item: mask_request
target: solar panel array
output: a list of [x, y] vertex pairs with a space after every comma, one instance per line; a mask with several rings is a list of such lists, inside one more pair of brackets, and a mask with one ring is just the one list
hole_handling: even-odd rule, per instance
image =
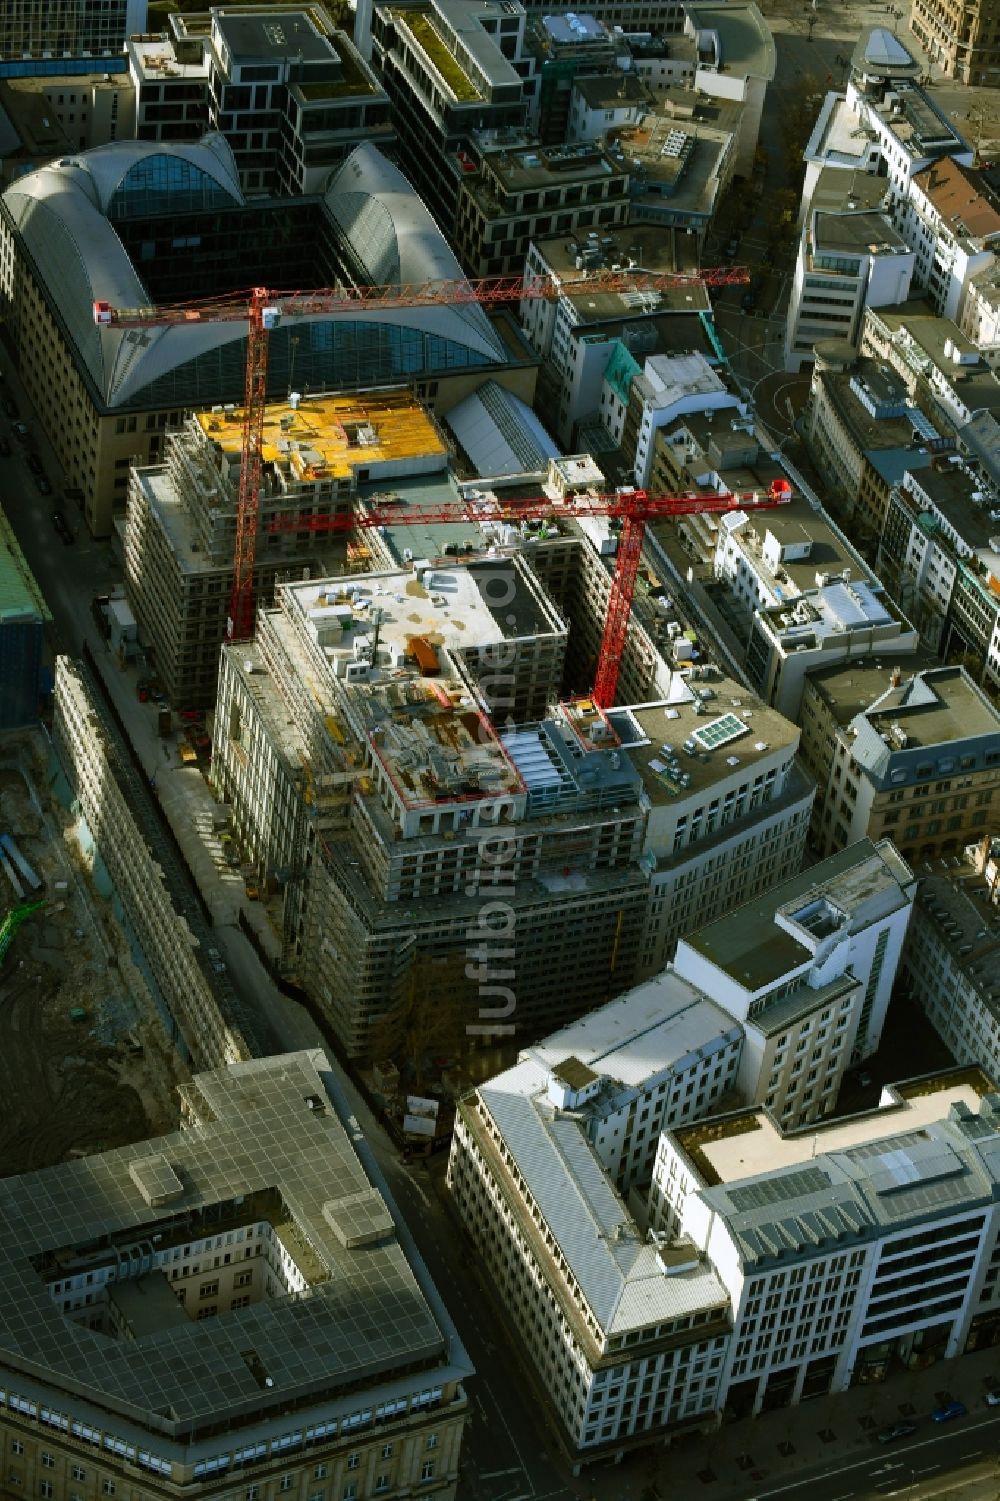
[[785, 1203], [801, 1197], [828, 1189], [830, 1182], [828, 1174], [818, 1167], [810, 1167], [764, 1179], [739, 1187], [730, 1188], [727, 1194], [736, 1212], [752, 1211]]

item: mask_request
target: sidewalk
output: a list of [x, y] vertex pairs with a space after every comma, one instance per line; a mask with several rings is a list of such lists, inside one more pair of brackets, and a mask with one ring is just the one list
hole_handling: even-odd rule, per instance
[[[725, 1426], [714, 1434], [679, 1442], [672, 1448], [628, 1457], [619, 1468], [603, 1465], [583, 1474], [573, 1487], [582, 1501], [638, 1501], [656, 1486], [662, 1497], [702, 1498], [706, 1501], [746, 1501], [807, 1478], [810, 1472], [892, 1455], [892, 1445], [880, 1446], [875, 1436], [878, 1429], [902, 1418], [918, 1425], [913, 1439], [931, 1437], [930, 1412], [950, 1396], [963, 1401], [973, 1418], [986, 1415], [985, 1392], [992, 1378], [1000, 1379], [1000, 1349], [985, 1349], [914, 1372], [896, 1372], [883, 1384], [855, 1388], [841, 1396], [823, 1397]], [[864, 1489], [845, 1477], [844, 1493], [864, 1494]], [[964, 1419], [957, 1419], [950, 1432], [959, 1432]]]

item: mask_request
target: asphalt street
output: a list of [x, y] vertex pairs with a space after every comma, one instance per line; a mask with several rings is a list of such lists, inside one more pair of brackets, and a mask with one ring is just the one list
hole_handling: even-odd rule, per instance
[[[355, 1144], [377, 1165], [479, 1373], [469, 1384], [470, 1422], [463, 1450], [465, 1469], [459, 1495], [466, 1501], [572, 1501], [579, 1493], [569, 1488], [553, 1456], [555, 1449], [521, 1373], [506, 1335], [495, 1326], [469, 1256], [427, 1168], [402, 1166], [396, 1150], [344, 1070], [332, 1062], [338, 1086], [358, 1124]], [[63, 478], [14, 376], [6, 378], [31, 432], [31, 450], [13, 441], [9, 423], [0, 418], [0, 436], [10, 439], [11, 456], [0, 458], [0, 495], [5, 511], [52, 612], [54, 649], [76, 656], [87, 641], [141, 761], [151, 776], [164, 766], [164, 745], [157, 735], [154, 708], [137, 702], [134, 671], [123, 672], [113, 661], [90, 613], [91, 599], [122, 578], [110, 544], [92, 540], [74, 507], [58, 498]], [[268, 1018], [286, 1050], [324, 1045], [322, 1037], [306, 1011], [275, 988], [242, 930], [230, 921], [214, 928], [235, 985]], [[52, 497], [39, 496], [26, 463], [27, 452], [38, 451], [57, 493]], [[50, 518], [59, 507], [76, 535], [71, 545], [62, 543]], [[433, 1169], [439, 1184], [445, 1164], [438, 1162]], [[217, 905], [207, 891], [210, 909]]]
[[952, 1425], [937, 1425], [918, 1439], [877, 1450], [864, 1459], [846, 1463], [831, 1462], [804, 1474], [792, 1482], [753, 1492], [753, 1501], [849, 1501], [870, 1498], [902, 1496], [920, 1501], [921, 1496], [938, 1493], [938, 1484], [977, 1461], [988, 1480], [982, 1495], [996, 1496], [1000, 1464], [997, 1448], [1000, 1437], [1000, 1413], [990, 1408], [986, 1416], [971, 1416]]
[[[783, 1501], [845, 1501], [851, 1497], [928, 1495], [930, 1482], [975, 1459], [992, 1466], [1000, 1440], [1000, 1411], [975, 1412], [955, 1425], [933, 1430], [925, 1424], [911, 1442], [862, 1454], [851, 1448], [783, 1480], [772, 1464], [765, 1489], [749, 1475], [716, 1485], [681, 1482], [678, 1475], [696, 1473], [678, 1462], [663, 1448], [634, 1456], [619, 1467], [601, 1465], [572, 1481], [537, 1396], [526, 1378], [511, 1330], [476, 1270], [475, 1261], [444, 1202], [443, 1164], [405, 1166], [344, 1070], [332, 1065], [360, 1155], [383, 1177], [478, 1372], [469, 1383], [470, 1413], [459, 1498], [468, 1501], [637, 1501], [655, 1484], [663, 1496], [704, 1495], [708, 1501], [779, 1498]], [[110, 545], [90, 538], [75, 507], [40, 495], [9, 425], [0, 419], [0, 433], [11, 441], [12, 455], [0, 459], [0, 497], [53, 613], [53, 634], [59, 649], [76, 655], [88, 640], [147, 770], [164, 763], [152, 709], [137, 703], [131, 674], [120, 674], [90, 616], [90, 600], [122, 577]], [[769, 159], [768, 189], [782, 186], [782, 109], [787, 90], [806, 91], [817, 99], [844, 79], [843, 58], [866, 26], [891, 23], [883, 6], [836, 5], [818, 0], [816, 10], [795, 0], [764, 0], [763, 11], [775, 29], [779, 75], [765, 106], [761, 134]], [[719, 298], [715, 316], [734, 369], [751, 393], [762, 420], [780, 442], [790, 437], [808, 385], [783, 371], [782, 341], [795, 238], [791, 233], [767, 275], [768, 301], [754, 313], [742, 312], [738, 287]], [[230, 921], [215, 928], [236, 986], [268, 1016], [284, 1047], [323, 1045], [309, 1014], [275, 988], [242, 931]], [[993, 132], [992, 103], [935, 83], [937, 101], [963, 129], [970, 111], [984, 139]], [[739, 252], [757, 270], [770, 247], [767, 195], [756, 203]], [[63, 480], [12, 374], [10, 383], [57, 493]], [[58, 503], [77, 536], [64, 545], [50, 519]], [[762, 1445], [763, 1427], [747, 1424], [744, 1444]], [[697, 1451], [708, 1465], [719, 1443], [699, 1440]], [[720, 247], [710, 240], [707, 259]]]

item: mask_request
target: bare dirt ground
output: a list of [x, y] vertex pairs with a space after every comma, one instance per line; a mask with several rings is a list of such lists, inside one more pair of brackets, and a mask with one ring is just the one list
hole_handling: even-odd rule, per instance
[[[0, 833], [10, 833], [44, 884], [45, 905], [25, 920], [0, 968], [0, 1177], [49, 1165], [71, 1156], [101, 1150], [172, 1130], [179, 1120], [175, 1087], [186, 1075], [166, 1036], [143, 977], [132, 960], [126, 936], [112, 914], [110, 901], [98, 894], [92, 882], [89, 859], [80, 849], [69, 813], [50, 795], [46, 769], [49, 752], [39, 736], [0, 736]], [[17, 899], [6, 875], [0, 869], [0, 918]]]

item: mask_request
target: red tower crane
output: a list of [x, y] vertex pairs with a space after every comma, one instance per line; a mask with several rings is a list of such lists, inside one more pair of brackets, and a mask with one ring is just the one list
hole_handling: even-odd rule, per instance
[[247, 322], [248, 330], [242, 446], [233, 577], [227, 632], [228, 640], [244, 640], [252, 634], [254, 603], [253, 585], [262, 465], [262, 435], [267, 393], [268, 334], [284, 317], [325, 316], [395, 308], [476, 303], [490, 305], [537, 299], [556, 300], [562, 293], [585, 289], [590, 292], [660, 291], [675, 287], [702, 284], [717, 286], [749, 282], [751, 276], [744, 266], [686, 272], [656, 273], [634, 269], [589, 271], [581, 281], [562, 285], [549, 277], [509, 277], [431, 281], [409, 284], [324, 288], [307, 291], [275, 291], [262, 287], [217, 298], [147, 307], [119, 308], [101, 300], [93, 304], [94, 321], [100, 326], [124, 328], [179, 325], [197, 322]]
[[268, 525], [268, 532], [342, 532], [386, 526], [482, 522], [519, 523], [563, 518], [602, 517], [620, 521], [616, 560], [592, 698], [603, 709], [614, 704], [647, 521], [690, 514], [773, 508], [791, 500], [792, 489], [788, 479], [778, 478], [763, 492], [685, 493], [658, 495], [627, 487], [612, 493], [580, 492], [555, 500], [546, 496], [515, 500], [479, 496], [437, 506], [376, 505], [361, 515], [350, 512], [276, 519]]

